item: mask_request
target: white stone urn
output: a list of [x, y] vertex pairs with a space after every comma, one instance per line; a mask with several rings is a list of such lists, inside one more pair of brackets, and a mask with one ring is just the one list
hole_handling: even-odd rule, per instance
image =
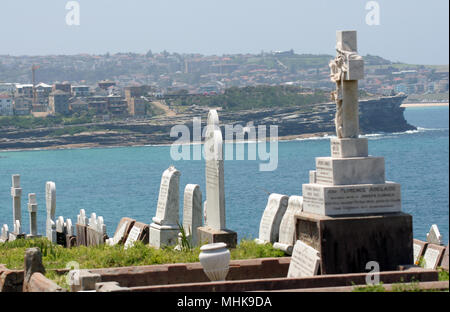
[[224, 281], [229, 271], [230, 255], [230, 251], [226, 247], [228, 246], [224, 243], [214, 243], [205, 245], [200, 248], [201, 252], [199, 256], [200, 261], [203, 267], [205, 273], [211, 281]]

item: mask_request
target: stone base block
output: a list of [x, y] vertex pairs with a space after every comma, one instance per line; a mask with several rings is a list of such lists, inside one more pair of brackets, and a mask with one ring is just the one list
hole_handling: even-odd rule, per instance
[[303, 196], [303, 211], [320, 215], [334, 216], [339, 215], [364, 214], [385, 213], [401, 212], [401, 187], [399, 183], [387, 182], [384, 184], [369, 184], [336, 186], [331, 186], [316, 184], [303, 184], [302, 190]]
[[335, 138], [330, 139], [331, 151], [331, 156], [334, 158], [338, 158], [361, 157], [368, 157], [368, 138], [341, 138], [343, 139]]
[[27, 234], [26, 237], [28, 239], [33, 239], [43, 237], [41, 235], [37, 235]]
[[296, 215], [296, 238], [320, 252], [320, 268], [321, 274], [338, 274], [367, 272], [366, 267], [367, 263], [374, 261], [379, 264], [380, 271], [396, 270], [399, 265], [408, 265], [413, 264], [413, 242], [412, 215], [400, 213], [343, 217], [334, 217], [322, 216], [303, 212]]
[[203, 244], [206, 243], [208, 244], [221, 242], [226, 243], [228, 248], [235, 248], [237, 244], [237, 233], [233, 231], [227, 229], [223, 230], [216, 230], [212, 228], [208, 227], [198, 227], [197, 230], [199, 243]]
[[150, 230], [149, 245], [156, 248], [160, 248], [164, 246], [169, 246], [176, 245], [178, 241], [178, 234], [180, 231], [177, 226], [170, 226], [166, 225], [162, 226], [153, 222], [150, 226]]
[[316, 183], [327, 185], [342, 185], [365, 184], [385, 184], [385, 162], [383, 157], [371, 157], [345, 158], [318, 157], [316, 160]]

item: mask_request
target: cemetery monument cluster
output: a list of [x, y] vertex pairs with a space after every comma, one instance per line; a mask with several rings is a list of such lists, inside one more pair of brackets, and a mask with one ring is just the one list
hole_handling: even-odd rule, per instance
[[[205, 148], [206, 201], [202, 204], [202, 193], [199, 184], [189, 184], [185, 187], [183, 197], [183, 219], [180, 226], [179, 208], [180, 204], [179, 181], [181, 174], [175, 167], [171, 166], [163, 172], [160, 185], [156, 213], [150, 225], [125, 217], [121, 219], [112, 238], [108, 238], [104, 218], [93, 213], [88, 217], [85, 210], [81, 209], [77, 218], [77, 223], [73, 225], [71, 219], [65, 219], [61, 216], [56, 219], [56, 186], [54, 182], [46, 182], [45, 195], [47, 213], [45, 231], [45, 236], [49, 241], [69, 248], [75, 246], [95, 246], [103, 244], [113, 245], [122, 244], [126, 249], [132, 246], [137, 240], [156, 248], [178, 244], [178, 250], [183, 240], [187, 239], [191, 247], [204, 243], [226, 243], [228, 248], [234, 248], [237, 243], [237, 233], [226, 228], [224, 176], [223, 141], [217, 111], [212, 109], [208, 115]], [[9, 241], [25, 237], [21, 228], [21, 200], [20, 175], [13, 175], [11, 193], [13, 200], [13, 214], [14, 228], [12, 233], [6, 224], [1, 229], [0, 241]], [[28, 210], [30, 214], [30, 233], [27, 238], [38, 237], [36, 194], [29, 194]], [[181, 234], [181, 227], [184, 231], [185, 237]]]
[[331, 95], [336, 104], [336, 137], [331, 139], [331, 157], [316, 157], [316, 169], [309, 172], [310, 182], [302, 185], [302, 196], [291, 196], [288, 200], [286, 195], [271, 194], [261, 220], [258, 243], [270, 242], [277, 248], [293, 255], [288, 277], [300, 277], [321, 274], [332, 274], [366, 272], [366, 264], [372, 261], [378, 262], [381, 270], [396, 270], [398, 265], [413, 264], [412, 216], [401, 212], [401, 188], [399, 183], [385, 181], [385, 158], [368, 155], [368, 140], [359, 136], [358, 80], [364, 79], [364, 61], [357, 51], [357, 31], [337, 31], [337, 57], [330, 62], [331, 79], [336, 85], [336, 89]]
[[[399, 183], [386, 181], [384, 157], [369, 156], [367, 138], [359, 137], [358, 79], [364, 79], [364, 59], [358, 54], [356, 31], [337, 31], [337, 57], [330, 62], [331, 80], [337, 85], [332, 97], [336, 104], [336, 137], [330, 140], [331, 157], [316, 157], [316, 169], [309, 172], [309, 183], [302, 184], [302, 196], [294, 195], [270, 194], [260, 222], [259, 235], [255, 242], [262, 244], [268, 243], [292, 256], [287, 277], [300, 277], [328, 274], [365, 272], [367, 263], [377, 261], [381, 270], [396, 270], [399, 265], [425, 263], [425, 267], [435, 269], [440, 265], [448, 269], [448, 247], [442, 247], [442, 238], [436, 225], [432, 226], [425, 242], [412, 239], [412, 216], [401, 212], [401, 188]], [[45, 188], [46, 213], [45, 237], [51, 242], [70, 248], [74, 246], [121, 245], [126, 249], [138, 241], [156, 248], [178, 244], [178, 250], [186, 239], [191, 246], [207, 243], [225, 243], [229, 249], [237, 245], [237, 233], [226, 228], [223, 138], [217, 110], [209, 110], [204, 147], [205, 155], [206, 198], [204, 202], [199, 184], [187, 184], [184, 189], [183, 200], [183, 218], [180, 225], [180, 172], [173, 165], [162, 173], [155, 215], [149, 225], [127, 217], [121, 219], [112, 238], [108, 238], [104, 218], [93, 213], [88, 217], [84, 209], [80, 210], [76, 224], [61, 216], [56, 219], [56, 184], [48, 181]], [[28, 194], [28, 208], [30, 224], [30, 234], [24, 234], [22, 228], [20, 175], [13, 175], [11, 191], [13, 211], [13, 225], [12, 232], [6, 223], [1, 228], [0, 243], [17, 239], [39, 237], [37, 221], [38, 206], [35, 193]]]

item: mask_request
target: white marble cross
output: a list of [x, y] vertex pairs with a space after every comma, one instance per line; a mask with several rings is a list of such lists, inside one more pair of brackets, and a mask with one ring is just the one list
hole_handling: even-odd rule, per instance
[[16, 220], [22, 221], [21, 214], [21, 201], [22, 189], [20, 186], [20, 175], [16, 174], [12, 176], [12, 183], [11, 192], [13, 207], [13, 223], [14, 225]]
[[331, 61], [329, 65], [331, 70], [331, 80], [336, 83], [336, 91], [332, 92], [332, 97], [336, 103], [336, 116], [335, 121], [337, 138], [358, 138], [359, 134], [359, 125], [358, 80], [364, 79], [364, 60], [357, 53], [357, 31], [337, 31], [337, 55], [335, 59]]

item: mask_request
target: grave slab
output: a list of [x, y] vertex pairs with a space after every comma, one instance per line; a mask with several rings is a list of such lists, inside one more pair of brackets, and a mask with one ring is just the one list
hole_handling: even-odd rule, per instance
[[433, 244], [429, 243], [426, 248], [424, 256], [423, 255], [424, 261], [424, 267], [427, 269], [437, 269], [437, 268], [441, 262], [445, 251], [445, 247], [443, 246]]
[[135, 243], [133, 242], [140, 241], [144, 243], [144, 244], [148, 244], [149, 242], [149, 233], [150, 229], [148, 225], [140, 222], [134, 222], [133, 226], [127, 236], [127, 238], [124, 244], [124, 248], [126, 249], [130, 247]]
[[299, 240], [295, 243], [292, 255], [287, 277], [290, 278], [296, 278], [309, 277], [317, 275], [319, 271], [320, 259], [320, 253], [316, 250], [308, 245]]
[[413, 249], [414, 253], [413, 258], [413, 262], [415, 265], [419, 265], [420, 259], [420, 258], [424, 256], [424, 253], [427, 247], [428, 243], [415, 239], [413, 241]]

